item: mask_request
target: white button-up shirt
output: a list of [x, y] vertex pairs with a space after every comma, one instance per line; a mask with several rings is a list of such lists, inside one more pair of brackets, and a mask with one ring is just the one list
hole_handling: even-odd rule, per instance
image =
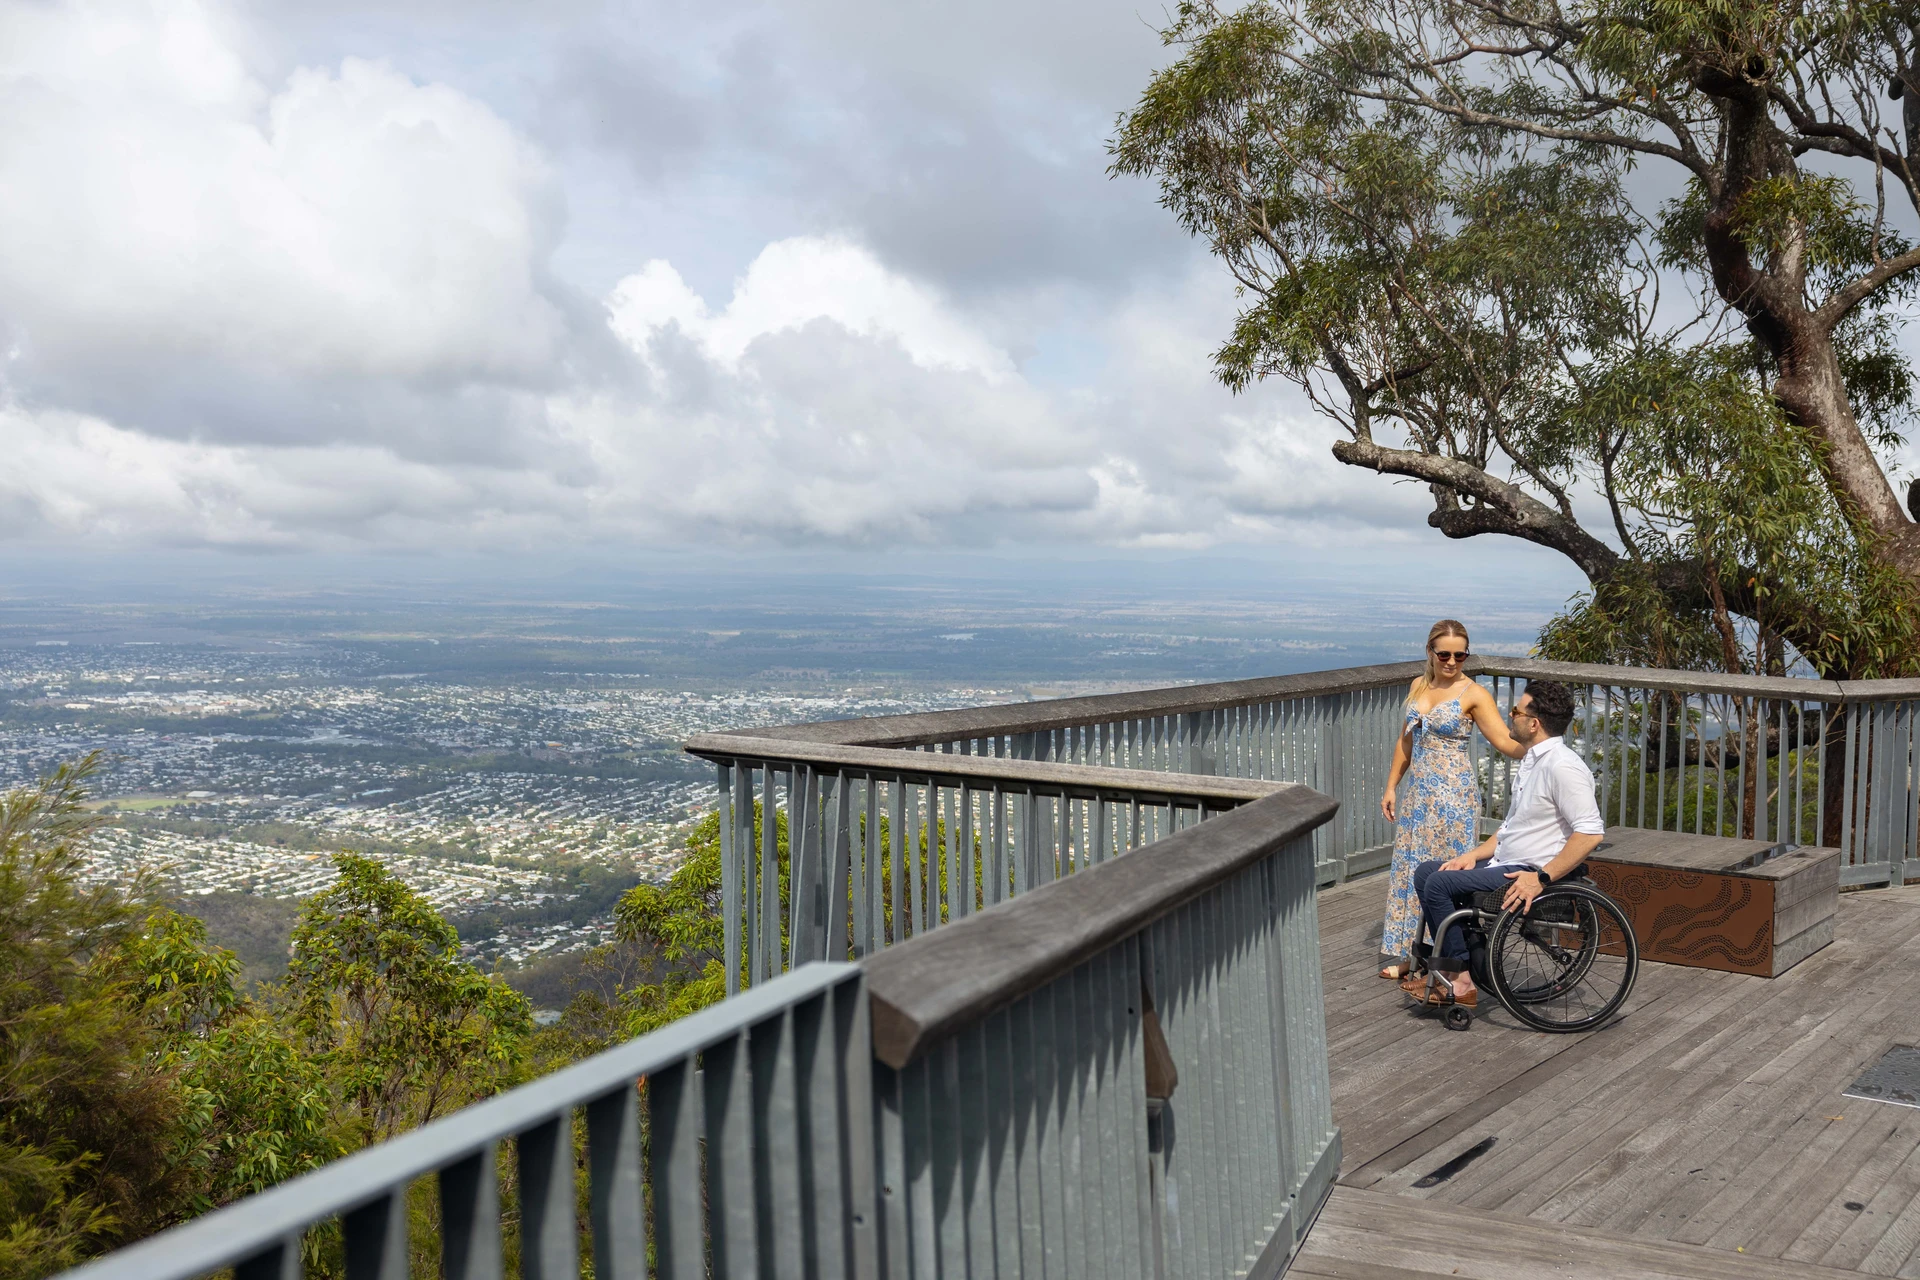
[[1604, 825], [1596, 802], [1594, 778], [1586, 762], [1557, 735], [1532, 745], [1522, 759], [1514, 781], [1508, 816], [1497, 831], [1496, 851], [1489, 865], [1543, 867], [1560, 853], [1572, 834], [1603, 835]]

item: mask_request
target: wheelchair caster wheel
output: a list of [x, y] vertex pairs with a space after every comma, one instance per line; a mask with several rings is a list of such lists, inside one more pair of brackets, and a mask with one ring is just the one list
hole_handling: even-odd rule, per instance
[[1449, 1030], [1462, 1031], [1466, 1030], [1471, 1026], [1473, 1019], [1473, 1011], [1461, 1005], [1453, 1005], [1448, 1008], [1444, 1016], [1445, 1024]]

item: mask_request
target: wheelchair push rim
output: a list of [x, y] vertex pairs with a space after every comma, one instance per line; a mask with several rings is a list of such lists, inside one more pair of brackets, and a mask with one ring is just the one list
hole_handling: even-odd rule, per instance
[[1599, 891], [1581, 883], [1552, 886], [1535, 901], [1530, 913], [1506, 912], [1498, 919], [1487, 939], [1487, 973], [1496, 998], [1513, 1015], [1533, 1028], [1553, 1032], [1575, 1032], [1593, 1029], [1613, 1017], [1629, 997], [1637, 977], [1638, 949], [1630, 923], [1616, 902]]

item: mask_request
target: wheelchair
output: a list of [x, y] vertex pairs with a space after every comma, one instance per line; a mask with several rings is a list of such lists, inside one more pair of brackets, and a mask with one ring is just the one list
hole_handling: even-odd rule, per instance
[[[1639, 954], [1631, 924], [1621, 907], [1588, 880], [1586, 864], [1544, 889], [1526, 914], [1501, 908], [1505, 890], [1479, 891], [1441, 923], [1435, 942], [1458, 924], [1468, 947], [1468, 968], [1476, 983], [1522, 1024], [1544, 1032], [1572, 1033], [1595, 1029], [1614, 1016], [1628, 999], [1637, 977]], [[1433, 946], [1422, 941], [1413, 944], [1415, 973], [1428, 979], [1420, 997], [1423, 1006], [1440, 1010], [1448, 1029], [1466, 1031], [1472, 1024], [1475, 1010], [1452, 1002], [1446, 979], [1431, 967]], [[1427, 998], [1436, 991], [1444, 994], [1438, 1005]]]

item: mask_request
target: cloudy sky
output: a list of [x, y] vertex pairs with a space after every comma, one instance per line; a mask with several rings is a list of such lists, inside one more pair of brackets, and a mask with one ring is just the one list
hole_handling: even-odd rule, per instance
[[583, 547], [872, 548], [947, 545], [1166, 551], [1282, 547], [1450, 554], [1424, 527], [1422, 492], [1343, 470], [1326, 455], [1331, 429], [1278, 386], [1235, 399], [1210, 381], [1208, 356], [1233, 315], [1231, 288], [1139, 183], [1106, 179], [1104, 139], [1162, 59], [1151, 8], [1091, 0], [933, 4], [845, 0], [492, 3], [334, 4], [0, 0], [0, 439], [0, 538], [12, 543], [325, 551]]

